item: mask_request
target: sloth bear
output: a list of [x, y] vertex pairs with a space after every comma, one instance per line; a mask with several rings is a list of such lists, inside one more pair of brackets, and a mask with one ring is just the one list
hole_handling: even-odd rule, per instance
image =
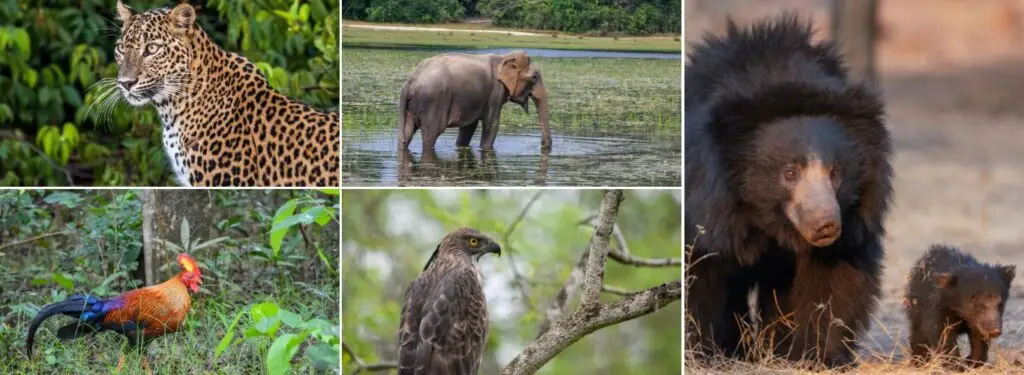
[[[883, 121], [884, 110], [881, 96], [864, 85], [852, 83], [836, 46], [830, 42], [812, 42], [812, 24], [789, 12], [759, 21], [748, 28], [739, 28], [730, 20], [725, 36], [706, 35], [687, 55], [685, 71], [685, 231], [687, 240], [686, 271], [687, 349], [699, 359], [715, 353], [747, 358], [754, 343], [764, 353], [807, 364], [821, 364], [831, 368], [853, 365], [857, 334], [865, 332], [880, 293], [883, 223], [892, 196], [891, 137]], [[756, 319], [759, 328], [747, 337], [743, 333]], [[756, 289], [756, 303], [751, 307], [747, 296]]]
[[[915, 264], [911, 271], [904, 301], [908, 320], [910, 324], [910, 343], [912, 351], [912, 361], [916, 364], [926, 363], [934, 355], [943, 355], [947, 366], [960, 370], [983, 366], [987, 361], [990, 342], [1001, 334], [1002, 319], [1011, 284], [1015, 276], [1015, 265], [991, 265], [978, 262], [976, 258], [955, 248], [936, 244]], [[966, 333], [970, 338], [971, 351], [965, 362], [960, 357], [956, 336]]]

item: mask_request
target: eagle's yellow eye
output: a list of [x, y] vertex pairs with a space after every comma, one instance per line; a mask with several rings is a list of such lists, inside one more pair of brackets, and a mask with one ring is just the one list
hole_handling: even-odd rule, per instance
[[470, 238], [468, 242], [470, 246], [475, 247], [479, 245], [479, 240], [476, 238]]

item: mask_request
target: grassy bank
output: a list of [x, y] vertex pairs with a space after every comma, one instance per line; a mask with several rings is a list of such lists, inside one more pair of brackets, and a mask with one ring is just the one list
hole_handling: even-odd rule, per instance
[[[550, 97], [550, 119], [553, 129], [563, 132], [608, 133], [666, 137], [678, 137], [681, 125], [680, 92], [680, 79], [681, 69], [679, 60], [627, 59], [533, 58], [544, 78]], [[343, 53], [344, 74], [342, 88], [344, 129], [385, 129], [391, 132], [397, 125], [397, 104], [402, 84], [419, 60], [433, 56], [435, 52], [364, 49], [348, 48]], [[501, 128], [537, 129], [536, 108], [531, 107], [529, 115], [517, 106], [507, 104], [502, 113]]]
[[[681, 53], [680, 37], [672, 35], [664, 35], [637, 37], [629, 36], [622, 37], [575, 35], [546, 31], [501, 29], [488, 26], [471, 24], [435, 25], [390, 25], [344, 20], [342, 27], [343, 38], [342, 43], [343, 48], [356, 47], [423, 47], [446, 48], [541, 48], [554, 49], [676, 53]], [[440, 29], [444, 30], [378, 30], [354, 26], [371, 26], [369, 25]], [[540, 35], [514, 35], [506, 32], [526, 32]], [[504, 33], [496, 33], [488, 31], [507, 31]]]

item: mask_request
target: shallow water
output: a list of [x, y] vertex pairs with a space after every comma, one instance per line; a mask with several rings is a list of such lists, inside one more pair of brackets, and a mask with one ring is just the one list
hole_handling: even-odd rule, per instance
[[647, 140], [618, 137], [561, 134], [552, 128], [553, 147], [550, 153], [541, 153], [539, 133], [500, 132], [492, 153], [479, 150], [479, 132], [469, 148], [455, 148], [457, 131], [445, 131], [438, 140], [434, 152], [423, 155], [420, 137], [417, 133], [407, 152], [398, 152], [395, 131], [363, 131], [346, 129], [343, 136], [343, 186], [472, 186], [476, 185], [497, 186], [681, 186], [681, 152], [679, 139]]
[[[427, 51], [451, 53], [492, 54], [505, 54], [514, 50], [524, 50], [532, 57], [555, 58], [605, 58], [628, 59], [668, 59], [681, 60], [681, 53], [630, 52], [622, 51], [576, 50], [552, 49], [530, 48], [484, 48], [456, 49], [425, 47], [412, 47], [406, 48], [396, 47], [380, 48], [380, 49], [395, 50], [420, 51]], [[377, 48], [358, 47], [362, 49], [379, 49]]]

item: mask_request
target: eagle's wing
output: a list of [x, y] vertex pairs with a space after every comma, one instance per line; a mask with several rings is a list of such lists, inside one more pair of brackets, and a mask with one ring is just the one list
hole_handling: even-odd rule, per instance
[[399, 357], [400, 375], [474, 375], [479, 365], [482, 348], [477, 339], [480, 329], [471, 322], [466, 320], [467, 315], [477, 315], [462, 310], [475, 308], [477, 304], [466, 300], [466, 290], [472, 280], [464, 280], [467, 274], [456, 271], [447, 273], [439, 279], [427, 279], [421, 276], [410, 287], [406, 296], [406, 303], [403, 307]]

